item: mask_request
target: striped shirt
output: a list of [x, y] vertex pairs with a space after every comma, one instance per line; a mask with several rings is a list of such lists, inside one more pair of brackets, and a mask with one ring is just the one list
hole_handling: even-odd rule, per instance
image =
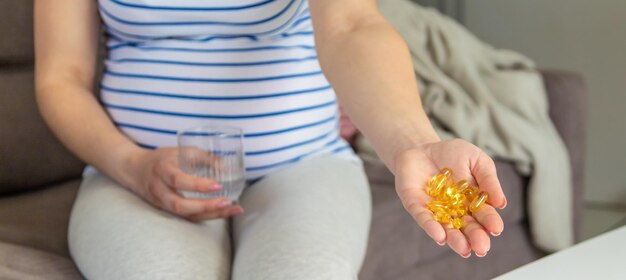
[[99, 10], [108, 35], [108, 56], [105, 63], [106, 69], [101, 85], [101, 98], [104, 106], [119, 129], [139, 145], [149, 148], [176, 146], [176, 130], [203, 125], [220, 125], [241, 127], [244, 132], [245, 165], [248, 180], [259, 178], [275, 170], [304, 159], [324, 155], [330, 155], [358, 161], [348, 144], [338, 136], [338, 111], [334, 92], [322, 73], [316, 54], [307, 0], [99, 0]]

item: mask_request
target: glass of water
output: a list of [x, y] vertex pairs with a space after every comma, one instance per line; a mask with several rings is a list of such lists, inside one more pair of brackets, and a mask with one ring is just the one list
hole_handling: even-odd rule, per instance
[[220, 183], [223, 187], [222, 191], [208, 193], [184, 191], [180, 191], [185, 197], [198, 198], [224, 197], [236, 203], [245, 186], [245, 169], [244, 165], [243, 136], [242, 130], [236, 127], [218, 126], [200, 126], [179, 131], [177, 135], [179, 154], [179, 165], [182, 171], [196, 177], [213, 179]]

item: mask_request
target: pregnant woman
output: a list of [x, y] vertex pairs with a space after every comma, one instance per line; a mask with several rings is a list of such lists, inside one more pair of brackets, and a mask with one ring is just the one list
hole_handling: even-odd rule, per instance
[[[286, 279], [355, 279], [365, 256], [371, 213], [371, 197], [361, 163], [339, 134], [337, 102], [334, 94], [395, 176], [397, 193], [407, 211], [435, 242], [449, 247], [463, 257], [484, 256], [490, 248], [490, 235], [498, 235], [503, 229], [502, 220], [491, 205], [466, 219], [466, 225], [459, 230], [439, 225], [426, 208], [425, 183], [443, 167], [451, 167], [459, 178], [471, 178], [490, 194], [489, 203], [499, 208], [506, 205], [492, 160], [475, 146], [462, 140], [441, 141], [423, 112], [407, 46], [378, 11], [374, 0], [101, 0], [97, 1], [38, 0], [35, 7], [37, 100], [43, 117], [63, 143], [90, 166], [86, 171], [72, 213], [69, 231], [70, 251], [81, 272], [89, 279]], [[213, 192], [222, 188], [216, 181], [188, 176], [178, 168], [175, 131], [199, 125], [237, 126], [243, 129], [247, 179], [251, 182], [236, 206], [224, 198], [197, 199], [180, 196], [179, 191]], [[107, 33], [105, 71], [102, 80], [96, 81], [99, 37], [101, 25]], [[100, 82], [99, 100], [92, 94], [93, 82]]]

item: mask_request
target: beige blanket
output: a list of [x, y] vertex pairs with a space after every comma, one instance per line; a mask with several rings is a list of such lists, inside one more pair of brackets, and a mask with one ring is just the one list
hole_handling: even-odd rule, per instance
[[426, 110], [441, 137], [445, 139], [457, 137], [470, 141], [492, 156], [514, 162], [520, 173], [530, 176], [528, 208], [531, 231], [535, 245], [547, 251], [554, 251], [568, 247], [573, 243], [571, 176], [568, 155], [565, 147], [548, 115], [548, 101], [540, 75], [535, 71], [533, 62], [521, 55], [510, 51], [495, 49], [479, 40], [463, 27], [434, 10], [421, 7], [406, 0], [380, 0], [379, 5], [382, 13], [405, 39], [411, 51], [415, 72], [420, 82], [421, 96]]

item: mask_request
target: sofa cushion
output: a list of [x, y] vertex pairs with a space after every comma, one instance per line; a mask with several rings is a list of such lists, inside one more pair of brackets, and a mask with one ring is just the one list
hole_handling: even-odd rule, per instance
[[395, 256], [391, 259], [380, 260], [386, 256], [380, 256], [376, 254], [373, 248], [368, 248], [368, 255], [359, 276], [359, 280], [372, 280], [385, 279], [404, 280], [415, 279], [426, 280], [449, 279], [490, 279], [535, 260], [546, 255], [532, 245], [527, 229], [528, 225], [524, 223], [517, 224], [509, 224], [501, 236], [492, 238], [491, 248], [486, 257], [479, 258], [474, 255], [468, 259], [462, 258], [447, 247], [440, 247], [433, 242], [424, 234], [409, 236], [399, 239], [389, 239], [390, 246], [385, 248], [375, 248], [384, 252], [391, 251], [408, 246], [415, 248], [415, 244], [428, 244], [428, 246], [422, 245], [420, 251], [411, 251], [411, 256], [421, 257], [422, 261], [418, 262], [411, 262], [407, 255]]
[[548, 95], [550, 107], [549, 114], [566, 146], [568, 151], [571, 164], [573, 193], [574, 225], [575, 226], [574, 235], [576, 241], [581, 241], [582, 219], [582, 212], [584, 200], [584, 184], [586, 144], [588, 107], [588, 92], [583, 76], [578, 73], [559, 70], [542, 70], [541, 72]]
[[0, 242], [0, 273], [2, 279], [69, 279], [83, 279], [71, 260], [69, 259], [35, 249], [22, 246]]
[[0, 32], [3, 38], [0, 42], [0, 64], [15, 63], [32, 62], [33, 58], [33, 0], [20, 0], [18, 1], [0, 1]]
[[61, 181], [70, 178], [77, 178], [82, 172], [83, 164], [67, 151], [53, 135], [47, 127], [40, 116], [35, 101], [32, 66], [25, 68], [0, 69], [0, 136], [0, 195], [24, 190], [33, 189], [52, 183]]
[[80, 181], [79, 179], [48, 187], [44, 190], [16, 195], [0, 197], [0, 241], [3, 241], [35, 248], [62, 256], [68, 257], [67, 230], [71, 210]]

